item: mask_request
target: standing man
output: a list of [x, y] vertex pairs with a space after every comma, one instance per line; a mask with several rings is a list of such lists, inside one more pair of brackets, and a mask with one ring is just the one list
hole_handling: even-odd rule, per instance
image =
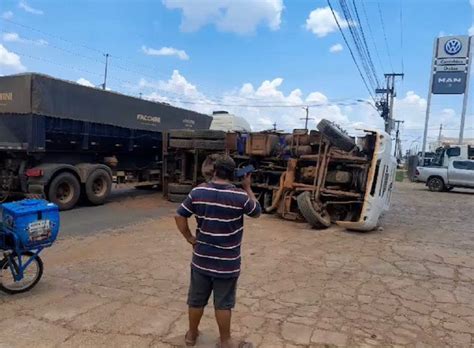
[[[231, 182], [234, 176], [235, 162], [229, 156], [222, 156], [215, 161], [213, 179], [207, 183], [194, 188], [178, 209], [175, 220], [178, 228], [187, 241], [193, 246], [193, 255], [191, 265], [191, 281], [188, 295], [189, 317], [189, 329], [185, 337], [186, 345], [191, 346], [195, 345], [199, 333], [198, 327], [205, 308], [213, 291], [215, 313], [220, 335], [220, 347], [224, 348], [245, 347], [253, 347], [250, 343], [242, 342], [236, 343], [231, 340], [231, 311], [235, 305], [236, 287], [238, 278], [240, 273], [241, 257], [240, 251], [243, 232], [244, 215], [257, 218], [261, 212], [261, 208], [251, 188], [251, 178], [249, 173], [242, 181], [242, 189], [236, 188]], [[189, 229], [188, 220], [194, 213], [197, 223], [196, 235], [194, 236]]]

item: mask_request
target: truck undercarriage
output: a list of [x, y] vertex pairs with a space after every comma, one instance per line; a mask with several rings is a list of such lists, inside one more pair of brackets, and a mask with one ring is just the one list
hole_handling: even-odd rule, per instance
[[[207, 133], [207, 139], [200, 138], [198, 134], [190, 131], [186, 134], [188, 142], [171, 141], [183, 133], [169, 132], [170, 139], [165, 143], [164, 158], [167, 187], [172, 187], [172, 192], [164, 191], [172, 200], [180, 201], [192, 187], [212, 177], [212, 164], [216, 153], [228, 153], [234, 160], [238, 168], [251, 164], [255, 167], [252, 185], [257, 197], [267, 213], [275, 212], [284, 219], [299, 221], [307, 221], [313, 228], [325, 228], [334, 223], [361, 230], [373, 229], [384, 209], [388, 208], [393, 179], [395, 164], [390, 155], [390, 140], [387, 134], [375, 131], [366, 131], [364, 135], [356, 140], [328, 121], [324, 120], [318, 125], [318, 131], [296, 130], [291, 134], [285, 134], [268, 132], [244, 134], [216, 134], [213, 140], [209, 139], [211, 133]], [[202, 148], [201, 144], [208, 144], [207, 148]], [[211, 147], [213, 141], [217, 146]]]

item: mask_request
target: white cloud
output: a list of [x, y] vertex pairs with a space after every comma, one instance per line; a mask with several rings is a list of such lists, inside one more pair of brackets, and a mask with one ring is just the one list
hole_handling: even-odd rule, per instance
[[283, 0], [208, 0], [194, 1], [172, 0], [163, 0], [163, 4], [169, 9], [180, 9], [182, 12], [181, 30], [187, 32], [197, 31], [202, 27], [209, 24], [214, 24], [218, 30], [225, 32], [232, 32], [240, 34], [249, 34], [255, 32], [259, 25], [265, 25], [271, 30], [277, 30], [280, 28], [282, 12], [284, 8]]
[[12, 52], [8, 51], [8, 49], [1, 44], [0, 45], [0, 65], [2, 73], [18, 72], [22, 72], [26, 70], [26, 68], [22, 63], [20, 57], [16, 54]]
[[29, 4], [22, 0], [23, 1], [20, 1], [18, 5], [19, 7], [20, 8], [29, 13], [37, 15], [43, 15], [44, 13], [42, 10], [33, 8]]
[[5, 42], [10, 42], [23, 43], [32, 44], [40, 46], [45, 46], [49, 43], [48, 42], [42, 39], [35, 40], [31, 40], [20, 37], [18, 33], [12, 32], [7, 32], [2, 34], [2, 40]]
[[329, 50], [332, 53], [337, 53], [343, 51], [343, 47], [342, 45], [338, 43], [339, 44], [332, 45]]
[[473, 34], [474, 36], [474, 23], [468, 30], [468, 35], [472, 36]]
[[20, 38], [18, 34], [16, 33], [3, 33], [2, 38], [3, 41], [8, 42], [19, 42], [20, 40]]
[[311, 92], [306, 95], [298, 88], [286, 93], [281, 90], [285, 79], [277, 77], [271, 80], [266, 80], [255, 86], [250, 82], [245, 83], [239, 88], [214, 97], [209, 96], [199, 90], [197, 86], [188, 81], [179, 71], [175, 70], [169, 80], [152, 81], [142, 78], [133, 89], [133, 94], [142, 93], [145, 99], [169, 103], [181, 107], [203, 113], [210, 114], [215, 110], [226, 110], [232, 113], [246, 118], [254, 130], [268, 129], [275, 121], [278, 128], [289, 131], [295, 128], [300, 128], [304, 126], [304, 121], [300, 119], [305, 116], [305, 112], [300, 106], [310, 105], [310, 117], [314, 118], [309, 122], [312, 130], [323, 117], [336, 122], [349, 130], [353, 130], [354, 126], [367, 125], [373, 127], [376, 122], [380, 128], [382, 124], [380, 117], [373, 108], [366, 104], [357, 105], [352, 108], [347, 106], [333, 104], [326, 95], [318, 91]]
[[77, 83], [84, 86], [91, 87], [96, 87], [93, 83], [86, 79], [82, 77], [80, 78], [75, 82]]
[[13, 18], [13, 14], [14, 15], [12, 11], [6, 11], [2, 13], [1, 18], [4, 19], [8, 20]]
[[181, 60], [189, 60], [189, 56], [188, 55], [184, 50], [180, 50], [172, 47], [163, 47], [159, 49], [155, 49], [144, 46], [142, 46], [142, 52], [146, 54], [146, 55], [155, 56], [175, 56], [179, 58]]
[[[338, 30], [338, 27], [331, 10], [329, 6], [322, 8], [318, 8], [312, 11], [307, 19], [305, 28], [313, 33], [319, 37], [323, 37], [329, 34]], [[342, 19], [337, 11], [335, 11], [335, 15], [342, 29], [346, 28], [350, 25], [346, 20]]]

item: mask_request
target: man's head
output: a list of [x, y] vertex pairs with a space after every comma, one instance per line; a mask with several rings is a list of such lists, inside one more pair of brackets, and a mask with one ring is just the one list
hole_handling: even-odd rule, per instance
[[234, 177], [234, 174], [236, 165], [233, 159], [230, 157], [226, 155], [221, 155], [219, 156], [218, 156], [214, 164], [214, 175], [215, 177], [223, 180], [232, 181]]

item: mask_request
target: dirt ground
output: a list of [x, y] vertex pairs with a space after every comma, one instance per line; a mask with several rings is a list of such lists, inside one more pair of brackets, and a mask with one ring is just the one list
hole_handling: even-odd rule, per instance
[[[311, 230], [304, 224], [297, 224], [266, 215], [257, 220], [247, 219], [243, 249], [243, 271], [239, 282], [238, 301], [233, 320], [234, 335], [251, 340], [257, 347], [330, 346], [449, 346], [464, 347], [474, 345], [474, 193], [431, 193], [421, 184], [397, 183], [391, 210], [382, 221], [383, 230], [366, 233], [348, 232], [335, 227], [322, 231]], [[169, 212], [165, 217], [147, 220], [139, 224], [80, 238], [66, 236], [44, 254], [45, 274], [39, 285], [29, 293], [16, 296], [0, 295], [0, 347], [24, 346], [45, 347], [53, 346], [70, 347], [116, 346], [121, 347], [180, 347], [187, 323], [185, 299], [188, 285], [190, 248], [177, 232], [172, 219], [174, 206], [160, 201], [156, 196], [148, 196], [128, 209], [136, 209], [143, 204], [158, 204]], [[209, 307], [202, 323], [202, 334], [198, 347], [213, 347], [217, 337], [217, 329]], [[126, 208], [116, 214], [127, 214]]]

